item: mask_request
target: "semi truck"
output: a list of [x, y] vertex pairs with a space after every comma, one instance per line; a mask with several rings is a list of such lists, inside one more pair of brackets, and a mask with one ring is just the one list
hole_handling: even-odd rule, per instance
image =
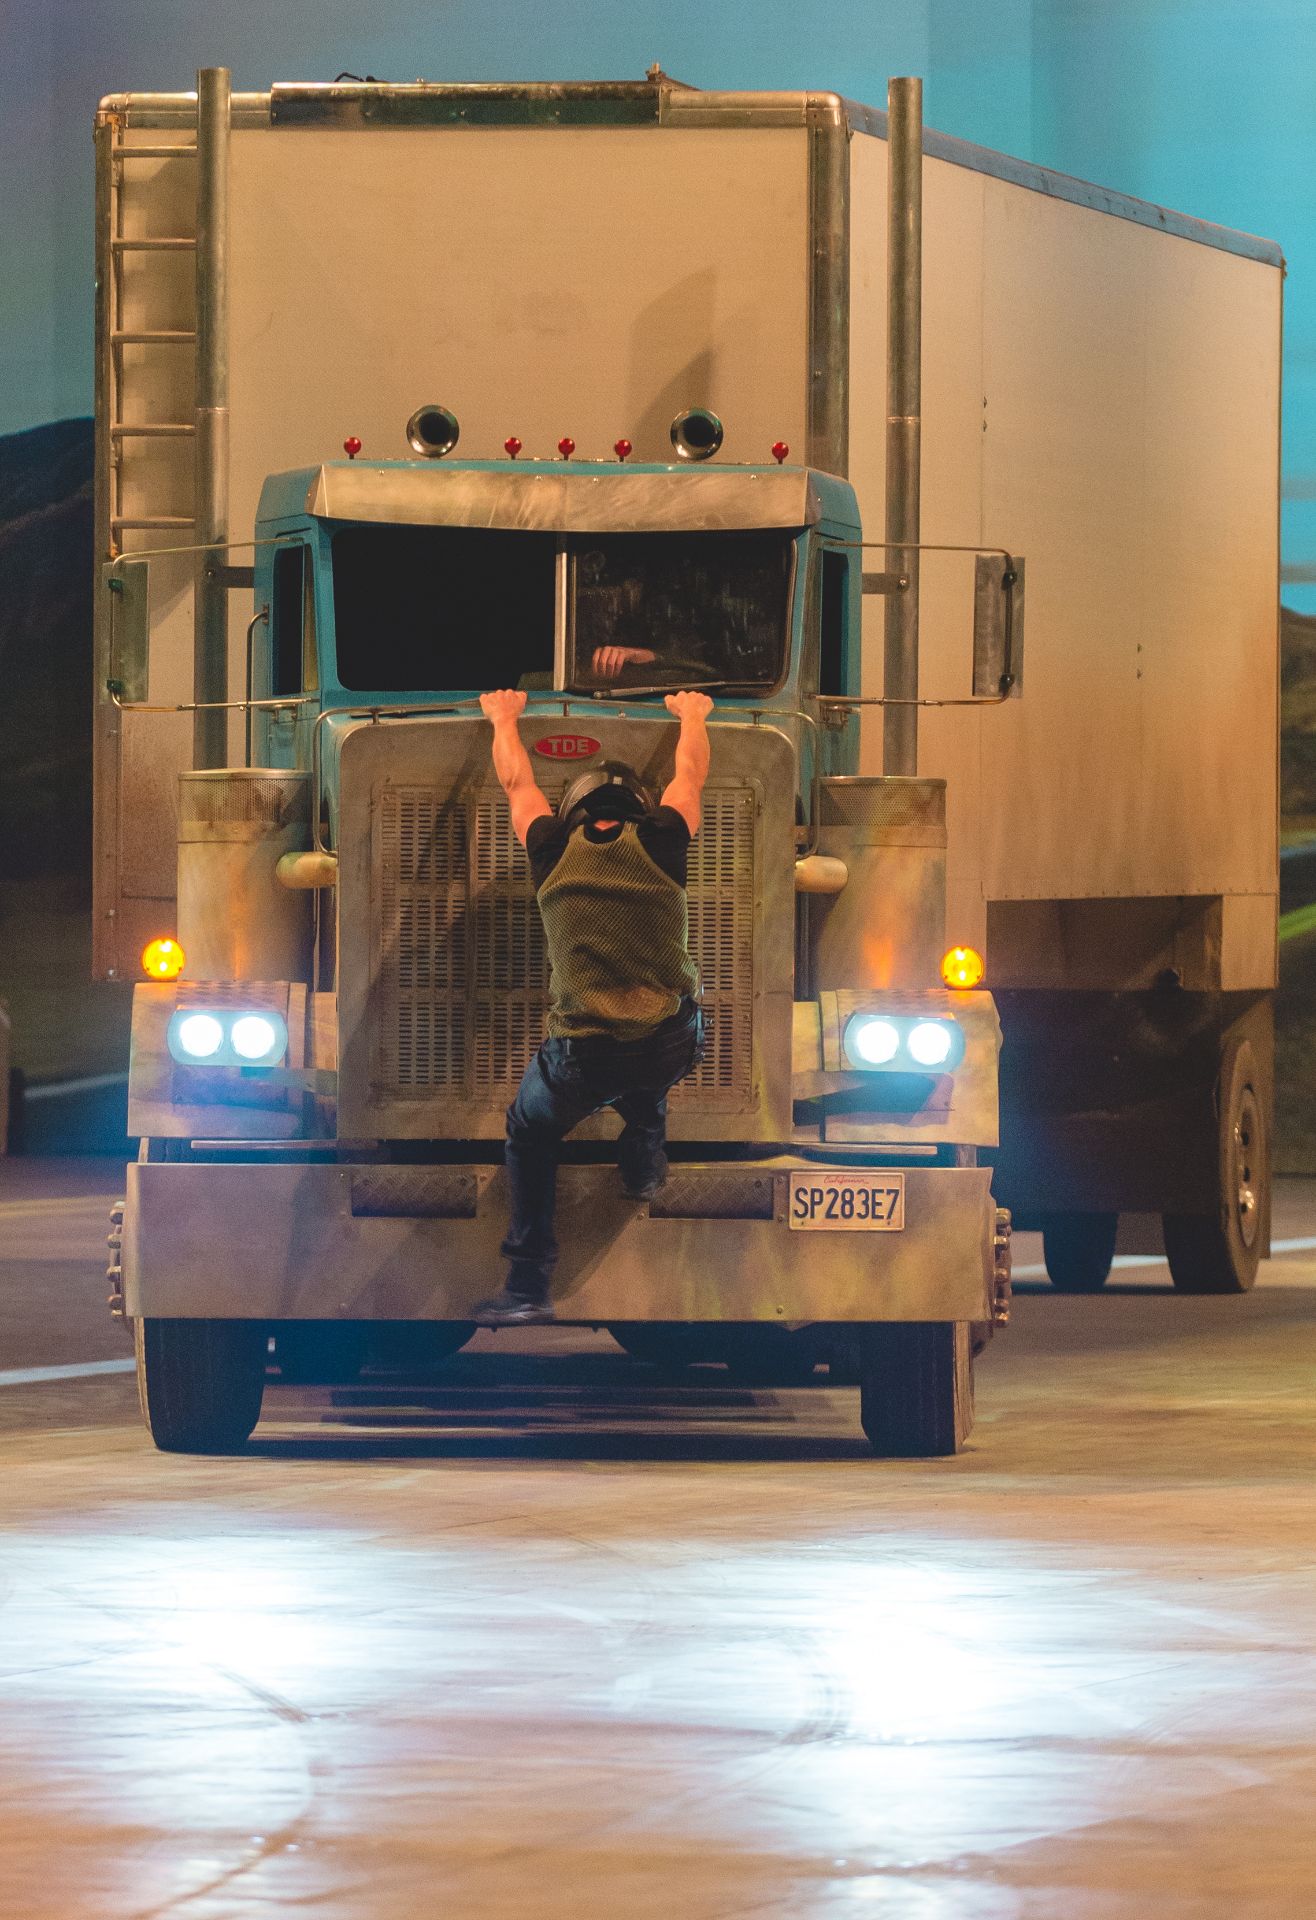
[[1082, 1291], [1105, 1281], [1121, 1213], [1158, 1214], [1177, 1288], [1245, 1291], [1268, 1244], [1271, 1024], [1277, 884], [1277, 461], [1282, 261], [1276, 247], [925, 130], [917, 81], [893, 81], [886, 113], [825, 93], [707, 93], [654, 71], [634, 85], [295, 84], [235, 95], [222, 68], [199, 73], [196, 93], [109, 95], [97, 115], [96, 968], [134, 988], [128, 1126], [141, 1143], [112, 1232], [112, 1307], [132, 1325], [144, 1417], [159, 1447], [204, 1451], [242, 1446], [258, 1419], [271, 1342], [285, 1377], [322, 1377], [345, 1352], [437, 1357], [469, 1339], [504, 1226], [503, 1111], [542, 1032], [550, 985], [530, 877], [494, 777], [478, 693], [503, 684], [528, 691], [522, 732], [552, 800], [583, 767], [618, 758], [661, 785], [676, 739], [664, 693], [701, 685], [713, 695], [711, 772], [688, 892], [709, 1046], [671, 1101], [669, 1182], [647, 1203], [619, 1191], [605, 1114], [574, 1137], [561, 1173], [557, 1318], [609, 1330], [639, 1358], [722, 1361], [751, 1378], [810, 1371], [820, 1353], [858, 1370], [862, 1426], [878, 1455], [953, 1454], [970, 1433], [974, 1351], [1008, 1313], [1010, 1220], [1041, 1229], [1053, 1284]]

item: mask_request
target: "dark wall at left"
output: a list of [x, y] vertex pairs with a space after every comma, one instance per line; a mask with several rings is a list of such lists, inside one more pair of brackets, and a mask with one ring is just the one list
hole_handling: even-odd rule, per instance
[[0, 438], [0, 719], [0, 818], [7, 823], [0, 837], [0, 880], [68, 879], [80, 883], [81, 905], [89, 902], [91, 823], [92, 568], [92, 421], [74, 418]]

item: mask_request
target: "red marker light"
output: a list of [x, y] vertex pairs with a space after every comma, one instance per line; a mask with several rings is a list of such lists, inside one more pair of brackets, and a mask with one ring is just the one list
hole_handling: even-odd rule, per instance
[[789, 445], [782, 440], [778, 440], [772, 444], [771, 452], [776, 462], [780, 465], [784, 462], [790, 451]]
[[629, 439], [623, 437], [617, 440], [614, 445], [614, 450], [619, 461], [624, 463], [634, 449]]
[[343, 448], [349, 459], [354, 460], [362, 449], [362, 442], [359, 437], [353, 435], [346, 438], [343, 443]]
[[510, 459], [515, 460], [522, 449], [523, 443], [517, 436], [511, 435], [504, 442], [504, 450]]
[[565, 436], [557, 443], [559, 453], [563, 460], [568, 460], [574, 452], [576, 443], [570, 436]]

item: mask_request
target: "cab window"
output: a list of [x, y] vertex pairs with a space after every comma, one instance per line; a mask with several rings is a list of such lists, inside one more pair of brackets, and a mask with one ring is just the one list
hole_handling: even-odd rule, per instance
[[301, 544], [280, 549], [274, 559], [271, 693], [274, 697], [299, 695], [303, 690], [303, 638], [306, 592], [306, 549]]
[[824, 549], [821, 558], [821, 585], [819, 676], [818, 692], [824, 696], [845, 696], [850, 690], [847, 683], [847, 645], [849, 566], [848, 555]]
[[775, 687], [785, 672], [794, 543], [788, 533], [757, 531], [580, 535], [570, 541], [571, 686], [591, 691], [606, 687], [696, 687], [703, 684], [753, 691]]
[[343, 689], [361, 692], [478, 692], [503, 687], [552, 687], [556, 594], [556, 536], [540, 532], [436, 527], [354, 526], [341, 528], [333, 537], [333, 595], [337, 675]]

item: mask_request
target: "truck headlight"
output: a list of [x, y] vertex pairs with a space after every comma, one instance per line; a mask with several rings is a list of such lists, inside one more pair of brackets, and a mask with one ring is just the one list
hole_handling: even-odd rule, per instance
[[234, 1020], [230, 1033], [230, 1041], [235, 1052], [245, 1061], [252, 1063], [267, 1062], [281, 1055], [283, 1047], [275, 1020], [266, 1014], [245, 1014]]
[[918, 1065], [929, 1068], [939, 1067], [946, 1064], [951, 1053], [954, 1037], [950, 1023], [946, 1021], [923, 1020], [914, 1025], [907, 1034], [906, 1045], [910, 1056]]
[[963, 1059], [965, 1045], [963, 1030], [954, 1018], [915, 1018], [864, 1013], [853, 1014], [844, 1029], [843, 1048], [852, 1066], [864, 1068], [888, 1068], [898, 1071], [950, 1071]]
[[175, 1033], [177, 1047], [171, 1049], [177, 1058], [194, 1061], [211, 1059], [220, 1051], [224, 1040], [223, 1026], [215, 1016], [205, 1013], [188, 1013], [178, 1020]]
[[845, 1037], [846, 1050], [857, 1064], [876, 1066], [885, 1065], [893, 1059], [900, 1048], [901, 1036], [900, 1029], [890, 1020], [883, 1017], [861, 1015], [852, 1018], [847, 1027]]
[[167, 1044], [173, 1060], [189, 1066], [274, 1066], [285, 1057], [288, 1046], [288, 1027], [283, 1015], [272, 1010], [228, 1009], [203, 1010], [187, 1008], [176, 1011], [167, 1026]]

